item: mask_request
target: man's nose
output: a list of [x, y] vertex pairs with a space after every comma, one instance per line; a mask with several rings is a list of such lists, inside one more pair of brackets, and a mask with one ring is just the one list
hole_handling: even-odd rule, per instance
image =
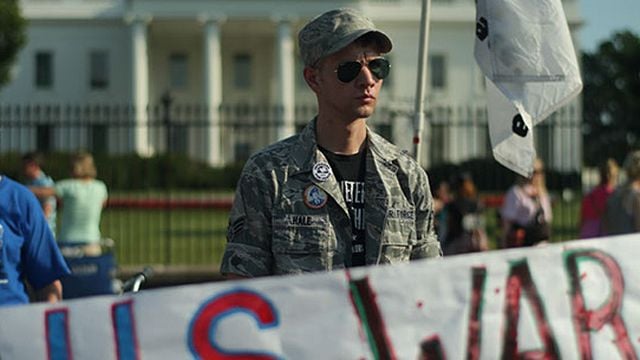
[[371, 71], [367, 65], [363, 66], [359, 74], [358, 75], [358, 81], [360, 82], [367, 87], [375, 85], [375, 84], [378, 80]]

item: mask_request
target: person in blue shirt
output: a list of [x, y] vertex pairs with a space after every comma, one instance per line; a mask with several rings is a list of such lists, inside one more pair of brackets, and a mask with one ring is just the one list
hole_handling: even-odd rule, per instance
[[[22, 168], [25, 179], [24, 184], [29, 187], [53, 187], [55, 184], [53, 179], [44, 172], [42, 168], [43, 164], [43, 155], [37, 152], [32, 152], [25, 154], [22, 158]], [[46, 218], [51, 229], [54, 234], [56, 233], [56, 215], [57, 201], [55, 196], [50, 196], [39, 199]]]
[[24, 304], [29, 302], [29, 295], [24, 280], [33, 288], [36, 301], [56, 302], [62, 299], [62, 286], [59, 279], [69, 274], [70, 271], [56, 244], [53, 234], [47, 223], [38, 201], [35, 196], [28, 188], [5, 176], [0, 176], [0, 306]]

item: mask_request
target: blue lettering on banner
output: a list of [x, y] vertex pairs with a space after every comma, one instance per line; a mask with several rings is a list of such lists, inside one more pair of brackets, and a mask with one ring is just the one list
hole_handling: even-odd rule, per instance
[[129, 300], [121, 303], [116, 303], [112, 305], [112, 320], [115, 333], [117, 360], [138, 360], [139, 356], [133, 313], [133, 300]]
[[72, 359], [68, 324], [68, 310], [64, 308], [60, 309], [50, 310], [45, 313], [46, 335], [46, 342], [48, 357], [51, 360], [68, 360]]

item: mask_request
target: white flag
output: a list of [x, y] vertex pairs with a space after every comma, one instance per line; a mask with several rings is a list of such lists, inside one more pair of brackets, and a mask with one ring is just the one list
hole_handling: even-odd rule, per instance
[[498, 162], [524, 176], [531, 176], [536, 155], [533, 138], [533, 127], [578, 95], [582, 88], [582, 84], [575, 52], [562, 6], [561, 0], [477, 0], [475, 58], [487, 79], [487, 91], [489, 127], [494, 156]]

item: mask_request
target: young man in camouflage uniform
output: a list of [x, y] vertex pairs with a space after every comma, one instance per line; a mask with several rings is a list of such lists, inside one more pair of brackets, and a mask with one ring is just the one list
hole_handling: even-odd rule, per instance
[[389, 71], [389, 63], [381, 56], [391, 50], [392, 44], [388, 36], [375, 28], [370, 20], [351, 9], [340, 9], [327, 12], [312, 20], [299, 33], [299, 49], [305, 65], [304, 78], [317, 97], [318, 114], [301, 133], [274, 144], [252, 156], [246, 164], [239, 181], [229, 223], [227, 247], [222, 261], [221, 272], [231, 277], [249, 277], [323, 271], [363, 265], [400, 263], [415, 259], [441, 256], [441, 250], [434, 231], [433, 201], [425, 171], [410, 157], [366, 127], [366, 119], [373, 114], [382, 83]]

